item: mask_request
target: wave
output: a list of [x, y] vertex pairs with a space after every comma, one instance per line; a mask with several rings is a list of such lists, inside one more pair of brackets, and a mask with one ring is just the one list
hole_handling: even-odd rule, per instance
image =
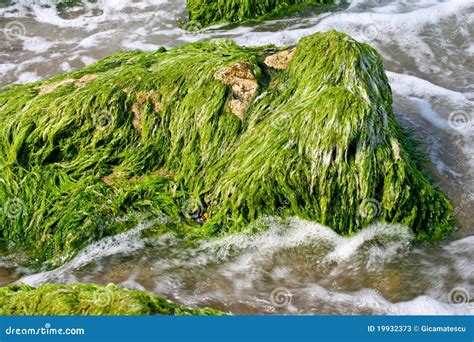
[[[472, 275], [473, 236], [448, 243], [433, 252], [413, 245], [413, 234], [404, 226], [377, 223], [349, 237], [341, 237], [326, 226], [296, 218], [282, 219], [275, 217], [265, 217], [264, 222], [268, 229], [260, 234], [236, 234], [192, 245], [167, 235], [155, 240], [141, 238], [141, 232], [154, 223], [142, 224], [130, 232], [102, 240], [88, 247], [70, 262], [55, 270], [24, 277], [18, 281], [35, 286], [50, 282], [70, 283], [87, 282], [106, 284], [115, 278], [121, 287], [144, 290], [166, 295], [182, 304], [201, 306], [212, 305], [239, 314], [343, 314], [440, 315], [474, 314], [472, 303], [457, 305], [449, 303], [450, 289], [459, 287], [469, 292]], [[291, 297], [291, 302], [284, 306], [275, 306], [272, 294], [276, 289]], [[404, 293], [416, 282], [431, 284], [424, 288], [417, 288], [407, 297]], [[448, 279], [458, 279], [458, 283], [451, 283]], [[454, 265], [448, 268], [439, 265]]]

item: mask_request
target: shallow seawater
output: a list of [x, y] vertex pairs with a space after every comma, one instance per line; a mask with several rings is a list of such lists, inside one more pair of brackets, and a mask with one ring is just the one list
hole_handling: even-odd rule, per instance
[[410, 1], [356, 0], [334, 6], [328, 14], [310, 11], [285, 19], [256, 24], [248, 24], [226, 30], [217, 28], [191, 33], [180, 30], [178, 21], [185, 18], [185, 2], [173, 0], [101, 0], [63, 12], [42, 5], [42, 1], [12, 1], [0, 6], [0, 26], [8, 39], [0, 39], [0, 86], [15, 82], [35, 81], [58, 73], [81, 68], [119, 50], [155, 50], [161, 46], [172, 47], [185, 42], [229, 37], [244, 45], [289, 45], [314, 32], [334, 29], [351, 34], [355, 39], [372, 45], [381, 52], [394, 94], [394, 109], [399, 120], [414, 133], [427, 157], [426, 168], [436, 183], [450, 196], [461, 228], [448, 239], [437, 245], [412, 244], [412, 236], [402, 226], [377, 224], [349, 238], [338, 237], [327, 227], [294, 218], [282, 222], [275, 218], [265, 218], [270, 230], [257, 236], [236, 235], [192, 245], [169, 236], [154, 240], [141, 238], [141, 231], [154, 223], [146, 221], [129, 232], [91, 245], [70, 262], [56, 270], [34, 274], [0, 252], [0, 285], [21, 281], [37, 285], [44, 282], [72, 282], [117, 283], [124, 287], [142, 289], [165, 295], [178, 302], [190, 305], [215, 307], [238, 314], [474, 314], [474, 220], [471, 214], [474, 208], [474, 112], [474, 15], [474, 3], [469, 0], [416, 0]]
[[263, 220], [269, 228], [266, 232], [256, 235], [239, 234], [193, 244], [165, 235], [158, 239], [143, 239], [140, 233], [154, 222], [147, 222], [122, 235], [105, 239], [88, 247], [70, 262], [55, 270], [23, 277], [21, 281], [36, 285], [47, 282], [116, 284], [128, 288], [144, 290], [162, 294], [181, 303], [196, 306], [209, 306], [239, 314], [474, 314], [474, 303], [464, 303], [474, 285], [474, 271], [472, 267], [472, 257], [474, 253], [474, 236], [434, 246], [416, 246], [412, 244], [413, 234], [401, 225], [374, 224], [352, 237], [340, 237], [327, 227], [296, 218], [284, 220], [268, 217]]

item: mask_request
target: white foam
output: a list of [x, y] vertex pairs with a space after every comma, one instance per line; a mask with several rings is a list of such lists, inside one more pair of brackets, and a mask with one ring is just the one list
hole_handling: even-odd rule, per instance
[[[156, 14], [152, 11], [140, 13], [129, 11], [129, 9], [136, 9], [143, 10], [153, 6], [161, 6], [172, 3], [172, 0], [144, 0], [137, 2], [130, 0], [100, 0], [96, 2], [91, 2], [87, 1], [83, 3], [85, 14], [77, 18], [70, 18], [66, 19], [62, 18], [56, 10], [55, 6], [46, 6], [37, 1], [33, 3], [30, 1], [21, 1], [12, 6], [0, 8], [0, 16], [7, 18], [21, 18], [33, 16], [37, 22], [53, 25], [62, 28], [82, 28], [91, 31], [96, 29], [101, 23], [112, 22], [126, 22], [131, 19], [145, 19]], [[183, 9], [183, 5], [181, 2], [178, 7]]]
[[17, 77], [17, 83], [26, 83], [33, 82], [41, 80], [41, 76], [38, 73], [34, 72], [20, 72]]
[[[289, 43], [293, 44], [303, 37], [321, 31], [333, 29], [350, 34], [356, 39], [365, 42], [376, 43], [375, 39], [391, 39], [402, 43], [408, 39], [415, 39], [426, 26], [435, 24], [444, 19], [463, 13], [468, 13], [474, 5], [467, 1], [450, 0], [452, 1], [439, 2], [435, 1], [428, 3], [421, 1], [413, 1], [410, 5], [411, 11], [404, 13], [391, 12], [387, 13], [364, 12], [362, 13], [356, 12], [358, 6], [351, 6], [347, 11], [326, 15], [321, 15], [305, 20], [312, 26], [305, 28], [293, 29], [294, 26], [300, 25], [300, 21], [287, 27], [287, 30], [276, 32], [249, 32], [237, 38], [238, 43], [249, 45], [278, 44], [284, 45]], [[370, 34], [366, 29], [369, 24], [376, 31]], [[416, 40], [422, 44], [427, 47], [421, 40]], [[420, 50], [422, 46], [415, 47]], [[413, 45], [407, 47], [413, 49]]]
[[447, 120], [444, 119], [433, 110], [431, 106], [430, 102], [426, 101], [426, 100], [414, 97], [409, 97], [412, 103], [414, 103], [418, 109], [422, 117], [436, 127], [443, 130], [452, 130]]
[[131, 50], [152, 51], [154, 51], [158, 49], [162, 45], [152, 44], [148, 44], [137, 40], [133, 40], [133, 37], [126, 37], [128, 38], [124, 40], [121, 45], [126, 49]]
[[271, 228], [267, 231], [259, 235], [236, 234], [213, 241], [206, 242], [201, 248], [215, 250], [220, 258], [225, 258], [236, 249], [245, 250], [251, 249], [260, 254], [266, 254], [285, 249], [301, 246], [314, 246], [323, 244], [327, 246], [332, 246], [332, 251], [326, 255], [324, 262], [337, 262], [348, 260], [359, 251], [361, 246], [368, 241], [372, 241], [380, 237], [388, 237], [391, 242], [396, 242], [399, 247], [403, 247], [412, 240], [414, 236], [410, 229], [401, 225], [382, 224], [380, 223], [374, 224], [349, 237], [344, 237], [339, 235], [330, 228], [319, 224], [294, 217], [287, 220], [286, 225], [280, 225], [278, 219], [267, 218], [267, 223]]
[[[392, 72], [387, 72], [390, 84], [396, 96], [403, 97], [413, 104], [418, 110], [419, 115], [433, 126], [450, 134], [461, 137], [462, 141], [457, 144], [462, 150], [464, 155], [456, 157], [459, 159], [468, 163], [470, 167], [470, 171], [474, 173], [474, 163], [472, 142], [472, 138], [474, 134], [474, 102], [463, 93], [451, 90], [434, 84], [430, 82], [414, 76], [400, 74]], [[447, 165], [434, 154], [432, 153], [431, 158], [440, 172], [449, 171], [454, 177], [463, 177], [458, 171], [454, 170], [460, 165]], [[452, 116], [457, 112], [466, 117], [467, 121], [460, 129], [451, 122]], [[438, 143], [433, 143], [433, 147], [440, 147]], [[432, 105], [437, 105], [439, 109], [435, 110]], [[432, 147], [431, 152], [435, 151]]]
[[38, 286], [43, 283], [52, 281], [53, 279], [64, 282], [67, 281], [74, 282], [75, 278], [71, 279], [72, 271], [93, 262], [98, 259], [120, 254], [127, 254], [144, 247], [144, 242], [140, 237], [140, 233], [145, 229], [153, 225], [153, 221], [146, 223], [140, 223], [137, 227], [133, 229], [115, 236], [107, 237], [99, 241], [88, 246], [83, 250], [79, 252], [77, 256], [67, 263], [54, 270], [39, 273], [21, 278], [17, 283], [25, 283], [34, 286]]
[[86, 66], [90, 65], [98, 61], [97, 60], [97, 59], [86, 56], [83, 56], [80, 58], [81, 60], [84, 64]]
[[444, 247], [445, 251], [449, 254], [453, 264], [457, 271], [460, 278], [467, 282], [473, 281], [474, 277], [474, 269], [473, 265], [474, 249], [474, 236], [470, 236], [463, 239], [454, 241], [448, 245]]
[[412, 300], [396, 303], [391, 303], [381, 296], [377, 291], [368, 289], [361, 290], [353, 293], [343, 293], [330, 291], [318, 285], [313, 285], [298, 292], [307, 292], [317, 301], [322, 301], [342, 308], [347, 307], [347, 314], [354, 314], [358, 310], [365, 311], [369, 310], [375, 314], [384, 315], [474, 315], [474, 304], [468, 304], [458, 305], [441, 302], [427, 296], [419, 296]]
[[1, 63], [0, 66], [0, 74], [3, 78], [6, 73], [11, 71], [15, 69], [17, 66], [17, 64], [13, 63]]
[[54, 47], [56, 45], [52, 42], [50, 42], [40, 37], [29, 37], [25, 36], [23, 39], [23, 46], [24, 50], [25, 50], [37, 53], [43, 53]]
[[107, 30], [90, 35], [83, 39], [78, 43], [78, 45], [84, 48], [88, 48], [95, 47], [104, 42], [105, 42], [110, 39], [110, 36], [116, 31], [114, 30]]
[[442, 97], [444, 101], [449, 102], [457, 108], [468, 107], [472, 107], [474, 103], [471, 101], [462, 93], [450, 90], [434, 84], [426, 80], [414, 76], [401, 74], [388, 71], [386, 73], [389, 79], [390, 84], [393, 90], [399, 95], [410, 97], [427, 98], [438, 97]]
[[[392, 242], [396, 243], [396, 246], [391, 245], [389, 249], [385, 248], [383, 253], [376, 246], [374, 253], [384, 257], [381, 259], [388, 259], [396, 254], [397, 249], [404, 246], [414, 238], [414, 235], [411, 230], [404, 226], [400, 225], [379, 224], [375, 224], [364, 229], [352, 237], [339, 237], [335, 249], [324, 259], [331, 261], [336, 261], [347, 260], [357, 253], [362, 245], [368, 241], [370, 241], [382, 236], [390, 238]], [[386, 254], [389, 250], [390, 254]]]
[[[225, 304], [244, 303], [258, 312], [270, 313], [276, 311], [269, 301], [272, 287], [283, 286], [296, 298], [304, 302], [291, 304], [283, 312], [291, 314], [307, 314], [320, 311], [319, 307], [332, 308], [340, 314], [357, 314], [368, 312], [375, 314], [410, 315], [441, 315], [474, 314], [473, 304], [457, 305], [449, 304], [442, 300], [446, 285], [442, 279], [452, 277], [450, 267], [442, 268], [428, 260], [424, 266], [425, 276], [435, 280], [436, 286], [412, 300], [395, 303], [388, 301], [378, 291], [364, 288], [357, 291], [328, 290], [325, 284], [345, 276], [352, 268], [378, 271], [383, 271], [388, 262], [408, 251], [413, 235], [408, 228], [399, 225], [375, 224], [350, 237], [341, 237], [329, 228], [315, 223], [295, 218], [284, 221], [268, 216], [265, 221], [269, 229], [259, 234], [237, 234], [204, 242], [195, 246], [184, 245], [170, 235], [166, 235], [154, 242], [150, 240], [146, 245], [140, 237], [140, 232], [147, 227], [151, 227], [153, 223], [142, 223], [134, 230], [98, 242], [86, 248], [68, 263], [55, 270], [25, 277], [18, 281], [37, 286], [46, 282], [56, 282], [71, 283], [87, 281], [92, 273], [95, 280], [108, 264], [103, 262], [116, 256], [130, 255], [133, 251], [136, 265], [145, 265], [147, 282], [155, 282], [154, 292], [172, 296], [184, 304], [193, 305], [205, 305], [210, 299]], [[329, 271], [321, 280], [300, 282], [293, 278], [295, 265], [279, 262], [269, 269], [268, 265], [277, 256], [300, 247], [313, 252], [319, 250], [319, 256], [308, 257], [309, 264], [301, 265], [311, 272], [329, 267]], [[470, 253], [474, 236], [448, 244], [445, 248], [444, 258], [450, 262], [454, 259], [459, 272], [464, 272], [465, 281], [457, 284], [468, 289], [472, 273], [465, 272], [472, 264]], [[129, 277], [118, 285], [123, 287], [151, 291], [139, 281], [143, 276], [139, 267], [131, 269]], [[191, 279], [196, 289], [190, 293], [182, 286]], [[142, 252], [152, 245], [159, 248], [151, 254]], [[82, 277], [75, 271], [87, 265], [87, 271]], [[361, 264], [364, 254], [367, 258], [366, 264]], [[100, 283], [107, 283], [108, 279], [101, 279]], [[267, 291], [262, 285], [271, 288]]]

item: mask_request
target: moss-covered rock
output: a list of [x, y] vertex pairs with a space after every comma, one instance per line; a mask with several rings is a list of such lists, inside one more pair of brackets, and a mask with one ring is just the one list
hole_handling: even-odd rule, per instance
[[129, 52], [116, 54], [84, 69], [35, 83], [8, 86], [0, 90], [0, 208], [0, 236], [11, 248], [22, 247], [41, 262], [60, 257], [62, 262], [92, 241], [130, 229], [146, 215], [148, 219], [159, 218], [160, 227], [188, 237], [209, 237], [241, 230], [264, 215], [298, 216], [328, 225], [340, 234], [351, 234], [377, 220], [404, 224], [415, 232], [419, 240], [440, 238], [453, 229], [451, 206], [443, 194], [434, 187], [420, 169], [420, 156], [393, 115], [391, 90], [379, 54], [368, 45], [358, 43], [345, 34], [331, 31], [301, 39], [295, 51], [271, 46], [254, 48], [237, 46], [233, 41], [216, 41], [188, 44], [168, 51], [161, 49], [153, 53]]
[[133, 290], [119, 289], [114, 284], [104, 287], [86, 284], [68, 285], [49, 284], [34, 288], [24, 284], [14, 286], [0, 287], [0, 315], [224, 315], [220, 311], [208, 308], [200, 309], [191, 308], [175, 304], [170, 301], [158, 296], [151, 295], [145, 292]]
[[261, 20], [273, 17], [279, 17], [299, 11], [310, 6], [314, 6], [324, 4], [332, 4], [335, 0], [187, 0], [187, 7], [192, 27], [195, 28], [197, 23], [201, 25], [206, 26], [218, 23], [229, 22], [240, 22], [251, 19], [256, 19]]

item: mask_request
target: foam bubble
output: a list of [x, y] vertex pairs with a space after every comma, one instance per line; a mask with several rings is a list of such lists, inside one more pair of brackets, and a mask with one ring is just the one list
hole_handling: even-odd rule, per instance
[[315, 285], [301, 290], [310, 293], [315, 302], [319, 302], [323, 301], [328, 305], [332, 305], [346, 308], [346, 314], [353, 314], [366, 310], [379, 315], [470, 315], [474, 314], [474, 305], [469, 304], [456, 306], [452, 304], [444, 303], [427, 296], [419, 296], [412, 300], [395, 303], [391, 303], [384, 298], [376, 291], [369, 289], [365, 289], [352, 293], [341, 293], [328, 290], [320, 286]]
[[[265, 217], [268, 230], [257, 234], [236, 234], [192, 245], [167, 235], [157, 240], [140, 239], [142, 229], [153, 226], [153, 222], [143, 223], [132, 231], [100, 241], [86, 248], [72, 260], [58, 269], [24, 277], [19, 281], [35, 285], [50, 282], [92, 282], [104, 284], [110, 283], [110, 277], [119, 274], [118, 281], [121, 287], [146, 290], [166, 295], [184, 304], [201, 306], [220, 303], [228, 310], [238, 313], [274, 313], [301, 314], [320, 313], [355, 314], [473, 314], [473, 307], [469, 304], [461, 306], [449, 304], [446, 297], [450, 287], [444, 280], [456, 278], [452, 269], [440, 267], [441, 263], [455, 263], [457, 272], [464, 272], [464, 280], [451, 286], [463, 286], [469, 290], [470, 273], [465, 272], [472, 262], [472, 237], [450, 243], [436, 253], [436, 259], [432, 259], [421, 249], [410, 252], [413, 235], [407, 227], [377, 223], [349, 237], [341, 237], [329, 228], [316, 223], [294, 218], [284, 220], [274, 217]], [[402, 261], [409, 259], [415, 262], [422, 261], [413, 272], [419, 277], [432, 280], [433, 286], [409, 300], [388, 301], [378, 290], [370, 289], [361, 279], [386, 272], [386, 268], [394, 262], [400, 266], [396, 274], [404, 273]], [[293, 298], [289, 306], [274, 308], [270, 295], [275, 288], [287, 289]], [[348, 277], [352, 280], [344, 286], [344, 279]], [[389, 282], [386, 286], [396, 286]]]
[[[386, 73], [389, 79], [390, 84], [393, 90], [399, 95], [410, 97], [427, 98], [431, 98], [435, 97], [442, 98], [442, 100], [450, 103], [458, 108], [474, 106], [474, 103], [467, 98], [464, 94], [459, 92], [450, 90], [434, 84], [428, 81], [415, 76], [401, 74], [388, 71]], [[441, 126], [445, 127], [447, 126], [443, 125]]]
[[[52, 271], [42, 272], [22, 278], [17, 282], [28, 284], [32, 286], [38, 286], [43, 283], [50, 282], [55, 280], [63, 282], [77, 282], [76, 278], [72, 276], [73, 271], [93, 262], [98, 259], [113, 256], [130, 253], [144, 247], [144, 242], [140, 237], [140, 233], [151, 226], [154, 222], [142, 222], [135, 228], [115, 236], [107, 237], [99, 241], [88, 246], [69, 262]], [[63, 259], [69, 257], [65, 256]]]

